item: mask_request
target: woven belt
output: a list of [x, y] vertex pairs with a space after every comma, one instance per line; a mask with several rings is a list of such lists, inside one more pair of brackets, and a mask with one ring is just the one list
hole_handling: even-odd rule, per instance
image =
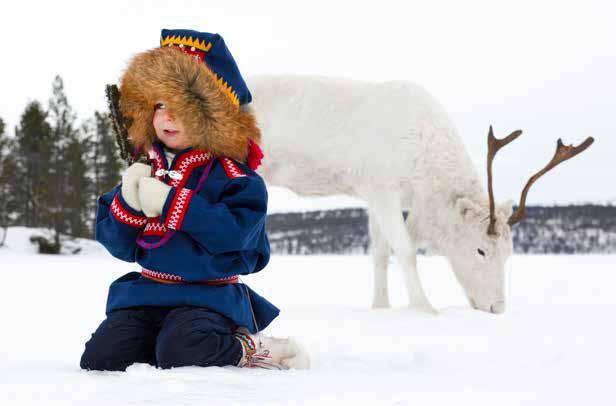
[[215, 286], [217, 285], [234, 284], [239, 282], [239, 278], [237, 275], [221, 278], [209, 280], [205, 280], [193, 282], [189, 282], [185, 280], [185, 279], [178, 275], [154, 271], [142, 267], [141, 275], [146, 278], [162, 283], [173, 284], [183, 284], [192, 283], [210, 285]]

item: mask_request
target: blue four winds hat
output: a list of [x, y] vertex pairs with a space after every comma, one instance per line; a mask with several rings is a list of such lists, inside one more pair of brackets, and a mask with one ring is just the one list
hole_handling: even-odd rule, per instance
[[203, 61], [213, 74], [224, 92], [233, 102], [236, 106], [251, 103], [252, 97], [246, 84], [232, 55], [226, 45], [222, 37], [218, 34], [181, 29], [162, 29], [160, 41], [160, 46], [176, 47], [185, 53], [192, 55], [197, 59]]

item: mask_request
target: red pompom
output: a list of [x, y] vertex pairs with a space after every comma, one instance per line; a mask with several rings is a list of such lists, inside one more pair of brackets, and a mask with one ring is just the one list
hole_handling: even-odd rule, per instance
[[256, 170], [261, 164], [262, 159], [264, 156], [262, 151], [258, 144], [250, 140], [249, 143], [248, 165], [252, 170]]

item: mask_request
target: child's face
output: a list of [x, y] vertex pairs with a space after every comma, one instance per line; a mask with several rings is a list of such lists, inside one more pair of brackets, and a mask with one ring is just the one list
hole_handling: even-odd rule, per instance
[[175, 119], [163, 101], [156, 103], [155, 112], [153, 118], [153, 125], [158, 139], [170, 149], [181, 150], [190, 147], [190, 141], [180, 121]]

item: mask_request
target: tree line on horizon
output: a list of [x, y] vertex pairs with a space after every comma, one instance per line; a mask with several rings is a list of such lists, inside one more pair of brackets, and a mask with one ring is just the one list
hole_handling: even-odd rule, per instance
[[28, 103], [21, 115], [12, 137], [7, 134], [4, 121], [0, 117], [0, 234], [0, 248], [4, 241], [8, 227], [21, 226], [45, 229], [49, 231], [45, 236], [38, 236], [39, 252], [59, 253], [62, 247], [62, 241], [68, 237], [93, 238], [97, 197], [118, 184], [124, 164], [120, 157], [112, 129], [112, 124], [108, 114], [97, 112], [83, 122], [79, 122], [65, 94], [63, 80], [57, 75], [52, 84], [52, 94], [46, 106], [36, 100]]

